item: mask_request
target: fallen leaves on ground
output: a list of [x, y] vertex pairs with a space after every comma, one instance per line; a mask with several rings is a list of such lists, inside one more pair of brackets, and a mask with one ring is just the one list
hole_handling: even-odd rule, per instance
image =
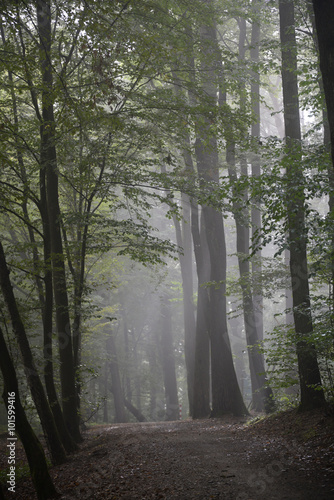
[[[322, 410], [300, 414], [293, 410], [263, 419], [259, 418], [250, 422], [228, 416], [223, 419], [210, 419], [197, 421], [115, 424], [92, 427], [85, 432], [85, 439], [78, 452], [70, 456], [67, 463], [50, 469], [53, 479], [62, 500], [85, 499], [131, 500], [142, 499], [200, 499], [249, 500], [266, 499], [317, 500], [334, 498], [334, 422], [333, 415]], [[16, 500], [32, 500], [36, 498], [30, 479], [26, 478], [17, 482]], [[18, 445], [17, 458], [19, 464], [26, 463], [22, 449]], [[0, 445], [4, 452], [6, 439], [2, 439]], [[4, 455], [1, 465], [5, 465]]]

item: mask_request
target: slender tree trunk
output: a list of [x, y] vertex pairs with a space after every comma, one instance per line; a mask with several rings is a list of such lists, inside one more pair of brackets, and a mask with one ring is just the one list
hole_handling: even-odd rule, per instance
[[[261, 279], [262, 273], [262, 261], [261, 263], [262, 253], [260, 248], [255, 251], [255, 256], [252, 260], [253, 292], [254, 312], [258, 336], [259, 340], [263, 340], [263, 299]], [[252, 71], [251, 94], [251, 99], [252, 111], [254, 116], [251, 128], [251, 134], [253, 139], [256, 143], [260, 142], [260, 124], [261, 120], [260, 111], [260, 76], [257, 70]], [[261, 31], [258, 19], [260, 14], [260, 3], [256, 0], [252, 2], [252, 9], [257, 19], [252, 23], [250, 56], [253, 64], [259, 64], [259, 53], [260, 37]], [[254, 200], [251, 211], [252, 238], [254, 238], [256, 232], [261, 230], [262, 223], [261, 216], [261, 202], [258, 200]], [[261, 175], [261, 168], [260, 157], [258, 153], [254, 152], [252, 156], [251, 166], [252, 170], [252, 177], [257, 180]]]
[[63, 412], [67, 427], [74, 439], [78, 442], [82, 439], [80, 433], [77, 406], [74, 361], [72, 347], [72, 340], [69, 311], [63, 247], [60, 226], [60, 220], [61, 216], [59, 204], [57, 162], [55, 139], [54, 99], [53, 72], [51, 54], [52, 34], [50, 0], [40, 0], [37, 4], [37, 13], [38, 31], [40, 42], [40, 61], [43, 87], [42, 96], [42, 123], [40, 128], [41, 142], [41, 167], [46, 173], [48, 218], [50, 234], [52, 257], [52, 268], [57, 330], [59, 343], [60, 367]]
[[18, 384], [15, 369], [6, 344], [2, 330], [0, 329], [0, 368], [3, 376], [4, 386], [3, 398], [7, 411], [9, 403], [14, 403], [15, 419], [15, 430], [19, 436], [24, 448], [28, 461], [31, 477], [35, 487], [38, 499], [41, 500], [46, 500], [50, 498], [55, 498], [59, 496], [54, 486], [51, 478], [49, 474], [46, 458], [42, 447], [27, 418], [23, 407], [21, 403]]
[[171, 309], [169, 299], [167, 293], [164, 293], [161, 299], [160, 310], [160, 336], [162, 359], [162, 368], [164, 381], [166, 405], [166, 420], [172, 421], [179, 419], [179, 407], [177, 385], [175, 365], [175, 359], [173, 342]]
[[[193, 418], [206, 418], [210, 413], [210, 352], [209, 329], [207, 314], [209, 309], [209, 295], [208, 290], [204, 287], [204, 283], [208, 282], [210, 278], [210, 260], [208, 248], [206, 240], [205, 231], [200, 228], [200, 221], [198, 204], [193, 198], [189, 198], [190, 210], [191, 232], [194, 250], [196, 265], [198, 286], [197, 301], [197, 311], [195, 323], [188, 326], [194, 329], [192, 335], [193, 348], [192, 349], [192, 375], [189, 377], [188, 384], [189, 402], [192, 397], [192, 405], [190, 405], [190, 413]], [[183, 155], [185, 166], [185, 174], [191, 178], [195, 179], [197, 174], [195, 168], [191, 151], [192, 147], [189, 133], [186, 133], [183, 151]], [[187, 63], [190, 69], [190, 77], [194, 86], [196, 82], [195, 76], [196, 74], [195, 61], [191, 50], [191, 54], [188, 58]], [[189, 104], [194, 108], [197, 104], [197, 99], [194, 93], [190, 91], [188, 93]], [[193, 39], [192, 31], [189, 26], [187, 30], [187, 36], [191, 42]]]
[[[248, 348], [248, 352], [252, 390], [252, 404], [254, 409], [258, 411], [270, 410], [272, 392], [269, 388], [265, 388], [266, 381], [263, 355], [259, 350], [257, 345], [263, 337], [263, 328], [259, 334], [259, 328], [262, 328], [262, 322], [258, 323], [254, 305], [252, 283], [250, 274], [249, 251], [250, 243], [249, 212], [247, 207], [248, 197], [247, 189], [243, 189], [242, 200], [238, 201], [239, 197], [237, 192], [234, 197], [233, 208], [236, 225], [238, 262], [240, 275], [243, 300], [243, 309], [245, 329]], [[227, 149], [227, 159], [230, 181], [233, 189], [237, 180], [235, 160], [234, 143], [231, 143]], [[245, 65], [246, 49], [246, 23], [245, 19], [239, 19], [239, 25], [240, 29], [239, 36], [239, 58]], [[246, 157], [242, 153], [240, 163], [241, 175], [244, 180], [248, 179], [248, 167]], [[242, 81], [240, 84], [240, 106], [243, 113], [245, 106], [245, 86]], [[260, 214], [258, 207], [253, 211], [252, 216], [256, 219], [259, 229], [261, 223]], [[253, 92], [257, 91], [259, 94], [259, 83], [258, 78], [253, 85]], [[260, 176], [259, 167], [260, 169], [259, 160], [252, 165], [257, 169], [256, 174]], [[259, 40], [254, 40], [254, 31], [258, 32], [258, 26], [252, 32], [254, 45], [259, 43]], [[253, 95], [253, 107], [256, 107], [255, 98]], [[259, 133], [259, 126], [255, 128]], [[259, 108], [255, 109], [259, 112]], [[259, 98], [258, 93], [256, 97]]]
[[[149, 341], [148, 352], [149, 369], [150, 377], [149, 381], [150, 383], [149, 391], [150, 397], [150, 405], [149, 403], [150, 411], [150, 419], [154, 421], [158, 420], [158, 409], [157, 405], [158, 385], [158, 381], [159, 371], [157, 357], [157, 348], [156, 335], [155, 330], [152, 330]], [[155, 328], [156, 324], [152, 327]]]
[[103, 415], [103, 422], [108, 422], [108, 371], [109, 373], [108, 361], [105, 362], [104, 371], [104, 396]]
[[334, 34], [333, 30], [334, 16], [334, 3], [328, 0], [313, 0], [313, 4], [318, 43], [320, 62], [320, 67], [322, 75], [323, 86], [325, 94], [330, 133], [330, 137], [332, 157], [332, 161], [334, 166], [334, 66], [333, 62], [334, 58]]
[[[181, 192], [182, 216], [182, 227], [177, 217], [173, 214], [173, 220], [175, 229], [177, 245], [180, 247], [179, 258], [182, 279], [183, 301], [184, 327], [184, 343], [185, 359], [187, 375], [187, 387], [189, 406], [189, 414], [192, 415], [193, 411], [194, 368], [195, 358], [195, 310], [193, 300], [193, 279], [192, 256], [191, 226], [190, 223], [190, 201], [189, 196]], [[191, 174], [191, 166], [185, 161], [185, 166], [184, 175]], [[164, 164], [161, 168], [162, 172], [167, 173]], [[177, 77], [174, 76], [175, 81], [178, 82]], [[186, 138], [189, 140], [188, 133]]]
[[[210, 310], [208, 314], [209, 322], [211, 357], [212, 411], [212, 416], [219, 416], [226, 413], [243, 414], [248, 413], [243, 401], [234, 368], [231, 348], [227, 328], [226, 305], [226, 249], [224, 225], [221, 212], [212, 206], [202, 206], [211, 267], [210, 274], [210, 281], [216, 284], [209, 287], [209, 302]], [[198, 174], [202, 185], [204, 189], [219, 183], [219, 170], [217, 142], [211, 128], [211, 116], [207, 115], [198, 129], [195, 146]], [[211, 106], [215, 106], [217, 98], [217, 72], [212, 69], [219, 66], [220, 60], [220, 54], [217, 43], [215, 26], [203, 26], [200, 31], [203, 57], [202, 62], [202, 83], [203, 89], [208, 97]]]
[[136, 405], [139, 411], [141, 411], [141, 375], [139, 367], [138, 358], [138, 352], [137, 343], [135, 340], [135, 333], [134, 328], [131, 329], [131, 333], [133, 348], [133, 361], [134, 365], [135, 381], [134, 385], [135, 387], [135, 395]]
[[193, 299], [193, 280], [192, 257], [191, 231], [190, 220], [190, 201], [188, 196], [181, 192], [182, 208], [182, 214], [183, 218], [182, 227], [176, 216], [173, 217], [177, 243], [180, 248], [179, 257], [182, 279], [183, 301], [184, 324], [185, 338], [184, 346], [185, 352], [185, 358], [187, 374], [187, 386], [189, 406], [189, 414], [193, 415], [193, 403], [194, 373], [195, 351], [195, 315]]
[[69, 453], [76, 451], [78, 447], [71, 435], [66, 425], [63, 413], [59, 402], [54, 380], [53, 351], [53, 342], [52, 338], [53, 322], [53, 291], [51, 261], [51, 246], [48, 219], [47, 208], [46, 186], [45, 171], [40, 169], [40, 211], [43, 224], [44, 244], [44, 287], [43, 320], [43, 343], [44, 365], [44, 380], [49, 403], [65, 450]]
[[[233, 209], [236, 225], [238, 261], [242, 293], [243, 311], [246, 336], [252, 389], [252, 402], [253, 408], [257, 411], [270, 411], [273, 409], [272, 400], [272, 393], [271, 389], [265, 387], [266, 383], [264, 361], [262, 353], [259, 351], [258, 344], [260, 340], [257, 328], [257, 322], [253, 304], [252, 287], [250, 278], [249, 249], [249, 229], [246, 224], [248, 215], [244, 209], [247, 199], [247, 193], [243, 192], [243, 201], [238, 202], [238, 193], [235, 193], [233, 205]], [[230, 144], [227, 151], [227, 161], [230, 180], [232, 187], [235, 186], [237, 179], [235, 168], [235, 161], [234, 144]], [[243, 176], [246, 170], [242, 168]]]
[[132, 374], [132, 365], [130, 353], [129, 338], [129, 331], [127, 321], [126, 313], [122, 297], [122, 293], [119, 291], [119, 297], [121, 313], [123, 325], [124, 344], [125, 352], [125, 369], [123, 385], [124, 385], [124, 398], [126, 398], [129, 403], [132, 403], [132, 391], [131, 380], [133, 379]]
[[[34, 232], [30, 223], [27, 202], [29, 195], [27, 191], [28, 181], [22, 153], [15, 134], [15, 143], [17, 154], [17, 159], [24, 187], [25, 195], [22, 205], [22, 209], [27, 223], [27, 227], [29, 238], [33, 248], [33, 262], [35, 273], [35, 278], [37, 291], [43, 318], [43, 333], [45, 364], [44, 367], [44, 376], [47, 394], [49, 402], [62, 443], [65, 449], [69, 453], [77, 449], [77, 448], [66, 428], [54, 385], [52, 355], [52, 313], [53, 309], [52, 298], [52, 279], [49, 261], [50, 255], [49, 238], [47, 224], [45, 182], [45, 174], [40, 176], [40, 188], [41, 198], [38, 207], [41, 213], [43, 224], [44, 246], [44, 264], [45, 274], [44, 278], [45, 290], [43, 290], [42, 280], [39, 276], [39, 271], [41, 264], [37, 249]], [[17, 107], [17, 100], [14, 90], [12, 73], [8, 72], [9, 81], [10, 81], [14, 120], [16, 132], [19, 133], [19, 119]], [[1, 22], [0, 24], [1, 35], [4, 45], [6, 42], [5, 35]]]
[[57, 464], [63, 463], [66, 459], [66, 455], [57, 430], [53, 416], [51, 411], [36, 367], [33, 358], [31, 350], [24, 326], [19, 312], [9, 277], [9, 270], [5, 258], [3, 247], [0, 241], [0, 285], [11, 319], [15, 335], [19, 346], [30, 391], [38, 413], [52, 458], [53, 462]]
[[112, 384], [112, 389], [114, 401], [115, 411], [115, 421], [118, 423], [122, 423], [127, 422], [126, 414], [124, 406], [124, 399], [119, 368], [119, 366], [114, 332], [111, 332], [107, 342], [107, 350], [110, 355], [110, 364], [109, 364], [111, 376]]
[[290, 267], [292, 286], [294, 320], [297, 339], [297, 352], [301, 397], [300, 410], [307, 410], [322, 406], [325, 402], [315, 348], [311, 343], [309, 337], [313, 330], [310, 304], [307, 257], [307, 238], [305, 224], [304, 201], [304, 183], [301, 165], [301, 154], [300, 150], [301, 136], [299, 112], [297, 73], [297, 49], [294, 26], [294, 2], [290, 0], [279, 0], [280, 28], [280, 33], [282, 49], [282, 75], [285, 131], [288, 156], [285, 160], [286, 168], [287, 198], [288, 225], [290, 252]]
[[[226, 305], [226, 252], [225, 235], [222, 215], [219, 211], [212, 207], [205, 206], [202, 208], [209, 251], [211, 267], [210, 272], [210, 281], [216, 284], [209, 287], [209, 309], [206, 316], [209, 320], [209, 324], [211, 355], [212, 412], [212, 416], [220, 416], [227, 413], [242, 414], [247, 413], [238, 384], [233, 363], [232, 354], [227, 328]], [[196, 153], [199, 175], [207, 181], [213, 180], [212, 167], [217, 171], [213, 163], [217, 164], [216, 159], [217, 149], [212, 143], [209, 152], [200, 138], [196, 140]], [[209, 178], [206, 171], [209, 170]]]
[[195, 363], [194, 370], [194, 395], [193, 418], [207, 418], [210, 413], [210, 351], [209, 328], [209, 319], [207, 315], [209, 311], [209, 293], [205, 284], [210, 281], [210, 259], [209, 252], [206, 240], [203, 216], [200, 224], [199, 219], [199, 213], [198, 205], [192, 202], [192, 233], [195, 251], [198, 280], [197, 314], [196, 323]]
[[[314, 2], [314, 10], [312, 6], [312, 0], [307, 0], [307, 5], [314, 32], [315, 39], [315, 43], [319, 56], [319, 64], [320, 68], [319, 83], [320, 90], [324, 100], [322, 109], [324, 136], [324, 144], [325, 148], [331, 151], [332, 162], [328, 167], [329, 195], [329, 209], [331, 214], [334, 214], [334, 149], [333, 142], [334, 134], [333, 130], [334, 126], [334, 120], [333, 115], [329, 121], [329, 115], [327, 109], [328, 104], [334, 106], [334, 93], [333, 84], [331, 79], [334, 77], [334, 70], [328, 62], [329, 58], [333, 58], [334, 51], [330, 41], [334, 38], [331, 32], [324, 33], [328, 27], [327, 23], [334, 19], [334, 9], [332, 5], [324, 5], [323, 2]], [[331, 239], [331, 289], [333, 309], [334, 311], [334, 229], [332, 226], [330, 235]], [[317, 33], [317, 26], [320, 26], [320, 34]], [[333, 106], [330, 113], [334, 115], [334, 108]]]

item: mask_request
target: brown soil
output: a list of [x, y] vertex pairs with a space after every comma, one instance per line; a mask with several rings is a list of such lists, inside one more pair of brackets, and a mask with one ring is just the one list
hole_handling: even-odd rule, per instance
[[[63, 500], [116, 499], [173, 499], [276, 500], [329, 500], [334, 497], [334, 417], [321, 411], [302, 414], [291, 411], [249, 424], [243, 420], [229, 417], [222, 420], [186, 421], [177, 422], [117, 424], [94, 427], [86, 431], [85, 440], [78, 453], [71, 456], [66, 464], [51, 468], [51, 475]], [[6, 498], [32, 500], [36, 498], [30, 479], [18, 480], [15, 496], [6, 491]], [[5, 448], [5, 439], [0, 446]]]

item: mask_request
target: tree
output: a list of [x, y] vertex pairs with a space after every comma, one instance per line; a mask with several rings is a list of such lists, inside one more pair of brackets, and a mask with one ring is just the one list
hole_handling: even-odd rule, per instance
[[[261, 275], [262, 271], [261, 258], [261, 249], [257, 249], [255, 253], [255, 258], [252, 262], [252, 275], [259, 278], [253, 280], [256, 290], [254, 293], [254, 310], [259, 340], [263, 340], [263, 299], [261, 287]], [[253, 121], [251, 125], [251, 135], [254, 141], [258, 143], [260, 140], [260, 128], [261, 124], [260, 105], [260, 73], [255, 68], [252, 72], [252, 76], [250, 92], [251, 92], [251, 102], [253, 117]], [[250, 56], [252, 64], [256, 67], [260, 61], [259, 53], [261, 33], [260, 20], [260, 12], [261, 4], [258, 0], [252, 1], [252, 11], [254, 18], [252, 22], [250, 48]], [[252, 238], [255, 238], [256, 234], [261, 228], [261, 204], [259, 200], [254, 200], [251, 211]], [[256, 151], [252, 155], [252, 177], [256, 178], [260, 178], [261, 174], [261, 167], [260, 156]]]
[[192, 235], [196, 259], [196, 264], [198, 280], [197, 299], [196, 333], [195, 342], [194, 379], [194, 391], [193, 418], [206, 418], [210, 413], [210, 349], [209, 326], [209, 293], [206, 285], [210, 280], [210, 257], [207, 244], [204, 223], [204, 217], [199, 215], [199, 206], [192, 200], [192, 216], [191, 220], [192, 228]]
[[334, 71], [331, 62], [333, 55], [333, 34], [330, 26], [334, 16], [334, 10], [330, 2], [320, 1], [313, 1], [313, 10], [311, 0], [308, 0], [307, 6], [311, 17], [311, 21], [315, 28], [315, 34], [317, 41], [317, 47], [319, 54], [321, 77], [319, 81], [320, 89], [324, 94], [325, 98], [325, 102], [322, 107], [323, 113], [324, 139], [325, 148], [330, 143], [332, 160], [328, 167], [329, 189], [329, 197], [330, 221], [332, 246], [331, 253], [331, 271], [332, 299], [334, 302], [334, 232], [332, 226], [333, 222], [334, 204], [334, 98], [333, 77]]
[[305, 202], [303, 172], [301, 166], [301, 138], [298, 95], [296, 44], [294, 26], [294, 5], [292, 0], [280, 0], [279, 4], [280, 22], [280, 33], [282, 48], [282, 76], [286, 143], [288, 155], [285, 160], [286, 174], [286, 195], [290, 256], [290, 268], [292, 287], [294, 321], [297, 340], [297, 352], [301, 397], [300, 410], [306, 410], [323, 406], [325, 400], [321, 385], [321, 381], [315, 349], [310, 340], [310, 335], [312, 331], [312, 323], [308, 275], [307, 252], [307, 241], [305, 223]]
[[166, 404], [166, 420], [179, 420], [179, 407], [177, 385], [175, 367], [175, 361], [173, 341], [172, 322], [171, 309], [167, 292], [162, 294], [160, 306], [160, 329], [161, 354], [162, 360], [162, 368], [164, 381]]
[[40, 156], [41, 170], [46, 172], [46, 183], [48, 222], [51, 244], [52, 267], [57, 329], [59, 343], [60, 367], [63, 411], [66, 424], [71, 434], [76, 441], [81, 441], [79, 426], [79, 419], [77, 411], [77, 402], [71, 328], [65, 270], [63, 245], [60, 226], [61, 216], [59, 201], [56, 143], [56, 125], [54, 115], [54, 95], [53, 72], [51, 52], [52, 46], [51, 3], [47, 0], [38, 2], [37, 7], [37, 23], [40, 46], [40, 62], [42, 82], [42, 107], [40, 133], [41, 137], [41, 151]]
[[0, 368], [3, 376], [4, 384], [3, 398], [9, 415], [9, 406], [14, 406], [15, 419], [15, 424], [17, 432], [22, 442], [27, 458], [31, 475], [37, 494], [38, 500], [45, 500], [51, 498], [55, 498], [59, 496], [54, 486], [51, 478], [49, 474], [46, 458], [42, 447], [26, 416], [24, 409], [21, 402], [18, 383], [14, 366], [8, 350], [1, 327], [0, 330]]
[[[232, 202], [232, 209], [236, 225], [236, 243], [242, 295], [244, 320], [252, 388], [252, 406], [258, 411], [269, 411], [273, 408], [271, 388], [266, 387], [264, 360], [258, 345], [261, 341], [263, 336], [263, 331], [259, 331], [261, 324], [261, 317], [255, 307], [255, 303], [252, 279], [250, 269], [250, 219], [256, 223], [255, 230], [260, 230], [259, 208], [253, 208], [251, 218], [249, 211], [249, 197], [247, 188], [248, 182], [248, 167], [245, 153], [240, 153], [240, 173], [239, 180], [247, 186], [241, 189], [237, 187], [238, 183], [235, 154], [235, 139], [232, 132], [226, 132], [227, 140], [227, 148], [226, 157], [230, 183], [233, 195]], [[241, 18], [237, 21], [239, 25], [239, 49], [238, 54], [239, 64], [245, 65], [246, 43], [247, 32], [245, 19]], [[239, 85], [240, 107], [242, 114], [246, 115], [246, 90], [245, 85], [242, 80]], [[260, 174], [259, 158], [253, 165], [257, 178]], [[226, 95], [221, 97], [220, 106], [226, 106]], [[252, 94], [251, 98], [254, 110], [256, 97]], [[241, 132], [242, 137], [246, 136], [246, 125]], [[256, 106], [257, 118], [260, 124], [259, 110]], [[251, 91], [258, 91], [259, 82]], [[253, 40], [253, 43], [259, 43], [259, 40]], [[259, 133], [259, 128], [254, 130]], [[257, 272], [261, 269], [258, 265]]]
[[[202, 209], [210, 258], [210, 279], [211, 285], [209, 289], [209, 308], [208, 312], [211, 353], [212, 401], [212, 416], [218, 416], [231, 411], [236, 414], [247, 413], [240, 391], [233, 364], [232, 353], [227, 329], [226, 304], [226, 250], [224, 224], [221, 212], [212, 206], [204, 205]], [[202, 81], [203, 89], [208, 98], [210, 106], [197, 131], [195, 147], [198, 174], [202, 188], [212, 190], [214, 185], [219, 183], [219, 169], [217, 139], [213, 132], [211, 127], [213, 111], [212, 107], [216, 105], [217, 88], [216, 84], [217, 72], [211, 67], [216, 68], [219, 60], [215, 24], [200, 27], [200, 36], [202, 47], [202, 52], [206, 57], [201, 59]]]
[[318, 42], [320, 61], [320, 65], [327, 108], [330, 131], [330, 136], [332, 156], [332, 160], [334, 165], [334, 86], [333, 81], [334, 69], [331, 63], [333, 58], [334, 44], [333, 42], [334, 38], [332, 27], [334, 16], [334, 7], [331, 1], [325, 0], [313, 0], [314, 16], [315, 14], [316, 32]]
[[9, 277], [9, 270], [6, 261], [3, 247], [0, 241], [0, 287], [6, 303], [10, 316], [14, 331], [20, 350], [27, 380], [32, 397], [39, 415], [45, 436], [51, 455], [52, 459], [55, 464], [63, 463], [66, 459], [66, 454], [58, 433], [53, 416], [51, 411], [34, 361], [29, 343], [23, 323], [17, 305]]
[[115, 340], [115, 333], [116, 332], [112, 331], [109, 336], [107, 340], [107, 350], [110, 355], [110, 360], [109, 364], [112, 382], [111, 385], [113, 395], [115, 410], [115, 421], [119, 423], [127, 421], [124, 405], [124, 398], [123, 389], [121, 383], [120, 372]]
[[[30, 195], [28, 185], [28, 177], [24, 157], [20, 145], [20, 141], [18, 136], [20, 132], [20, 120], [18, 112], [19, 107], [13, 77], [12, 71], [8, 69], [8, 79], [10, 83], [10, 90], [12, 105], [12, 109], [15, 127], [14, 136], [14, 141], [17, 159], [22, 179], [24, 185], [23, 189], [24, 195], [22, 202], [22, 208], [24, 219], [28, 232], [33, 254], [33, 265], [35, 281], [42, 314], [43, 330], [44, 352], [45, 363], [44, 364], [44, 376], [47, 395], [57, 428], [62, 440], [62, 442], [67, 452], [75, 451], [77, 448], [66, 427], [56, 391], [53, 375], [52, 342], [52, 304], [53, 300], [52, 285], [52, 274], [48, 263], [50, 259], [50, 240], [48, 232], [46, 196], [45, 185], [45, 175], [40, 174], [40, 201], [36, 203], [40, 212], [43, 223], [44, 249], [44, 262], [45, 272], [43, 281], [40, 277], [40, 270], [42, 265], [37, 248], [37, 244], [34, 229], [29, 212], [29, 202]], [[0, 26], [2, 42], [6, 48], [7, 41], [2, 23]]]

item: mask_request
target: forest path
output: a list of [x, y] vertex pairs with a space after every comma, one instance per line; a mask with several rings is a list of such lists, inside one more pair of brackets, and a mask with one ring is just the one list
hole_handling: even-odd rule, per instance
[[[158, 423], [118, 424], [93, 428], [88, 431], [80, 452], [74, 455], [67, 464], [52, 468], [51, 472], [63, 500], [78, 499], [132, 499], [178, 499], [273, 500], [288, 499], [293, 500], [324, 499], [329, 500], [334, 497], [333, 478], [316, 457], [311, 457], [309, 450], [292, 440], [287, 441], [279, 436], [271, 437], [262, 432], [255, 432], [236, 419], [231, 418], [224, 420], [187, 421]], [[23, 493], [15, 498], [32, 499], [27, 490], [28, 485], [26, 481]]]

